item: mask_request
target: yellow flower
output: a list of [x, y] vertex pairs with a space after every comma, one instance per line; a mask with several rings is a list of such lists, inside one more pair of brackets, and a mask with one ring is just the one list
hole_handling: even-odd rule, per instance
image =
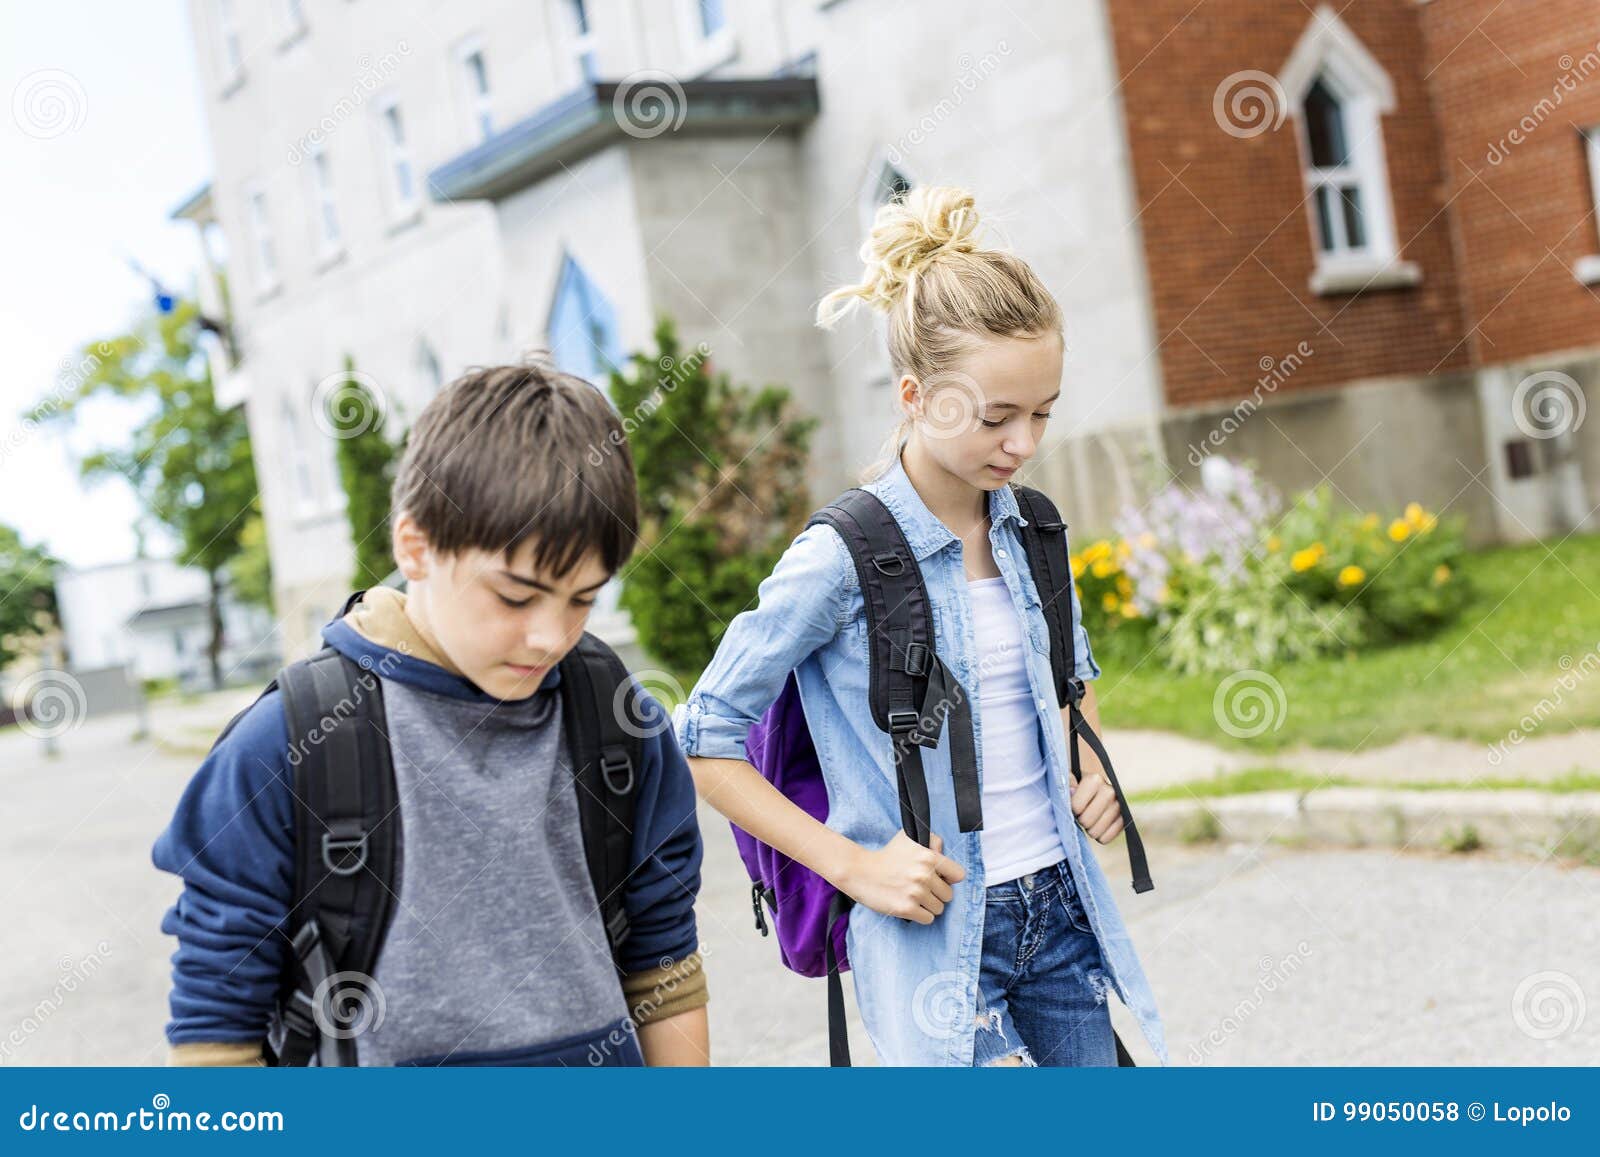
[[1366, 576], [1364, 569], [1355, 565], [1347, 565], [1340, 570], [1338, 577], [1339, 584], [1343, 586], [1351, 586], [1356, 585], [1363, 581]]
[[1116, 583], [1117, 592], [1125, 598], [1130, 597], [1133, 593], [1133, 586], [1130, 580], [1124, 575], [1118, 577]]
[[1391, 539], [1396, 542], [1404, 541], [1411, 533], [1411, 526], [1402, 519], [1396, 519], [1389, 524], [1388, 534]]
[[1437, 519], [1432, 514], [1424, 514], [1421, 521], [1417, 527], [1418, 533], [1427, 533], [1434, 529], [1437, 524]]
[[1276, 553], [1281, 547], [1281, 539], [1276, 535], [1271, 535], [1267, 540], [1267, 548], [1270, 553]]
[[1133, 551], [1129, 543], [1125, 539], [1118, 541], [1116, 548], [1116, 556], [1120, 561], [1125, 561], [1132, 555]]
[[1130, 619], [1139, 617], [1139, 611], [1137, 605], [1131, 601], [1122, 603], [1120, 610], [1122, 617]]
[[1116, 565], [1103, 557], [1093, 563], [1090, 569], [1093, 576], [1097, 578], [1104, 578], [1108, 577], [1116, 572]]
[[1311, 568], [1317, 564], [1327, 552], [1324, 545], [1319, 542], [1293, 553], [1291, 557], [1291, 568], [1297, 572], [1302, 572]]
[[1120, 602], [1114, 593], [1108, 592], [1102, 598], [1102, 606], [1105, 611], [1110, 612], [1116, 612]]
[[1087, 562], [1092, 563], [1099, 560], [1108, 558], [1111, 554], [1111, 546], [1106, 540], [1100, 540], [1090, 545], [1084, 552], [1084, 557]]
[[1433, 581], [1435, 585], [1441, 585], [1449, 579], [1451, 575], [1451, 568], [1446, 564], [1439, 564], [1433, 573]]
[[1371, 530], [1375, 529], [1379, 526], [1380, 519], [1378, 514], [1374, 512], [1365, 515], [1361, 522], [1362, 529]]
[[1414, 528], [1420, 528], [1426, 515], [1421, 506], [1415, 502], [1407, 503], [1404, 512], [1404, 519]]
[[1086, 569], [1086, 565], [1081, 555], [1070, 555], [1069, 559], [1072, 575], [1074, 579], [1081, 577]]

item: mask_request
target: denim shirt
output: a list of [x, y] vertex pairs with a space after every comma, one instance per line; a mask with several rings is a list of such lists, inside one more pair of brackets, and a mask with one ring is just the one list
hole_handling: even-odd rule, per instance
[[[847, 547], [833, 528], [818, 524], [798, 535], [759, 589], [759, 605], [733, 618], [713, 659], [673, 721], [685, 755], [744, 759], [747, 730], [778, 696], [790, 671], [794, 670], [829, 795], [828, 828], [871, 849], [883, 846], [901, 827], [890, 737], [876, 726], [870, 711], [867, 628], [862, 593]], [[926, 926], [857, 906], [851, 909], [847, 943], [859, 1010], [881, 1060], [894, 1065], [970, 1066], [972, 1058], [985, 906], [980, 833], [958, 831], [947, 733], [936, 749], [924, 749], [933, 830], [942, 837], [944, 852], [967, 870], [945, 911]], [[1050, 664], [1048, 631], [1017, 528], [1024, 524], [1014, 492], [1006, 485], [989, 494], [991, 550], [1031, 643], [1025, 655], [1043, 737], [1052, 810], [1073, 875], [1112, 982], [1163, 1065], [1169, 1059], [1156, 1004], [1104, 873], [1070, 807], [1068, 752]], [[978, 662], [960, 540], [928, 509], [898, 462], [867, 487], [893, 512], [923, 572], [934, 614], [937, 650], [971, 696], [980, 769], [983, 749]], [[1086, 680], [1100, 676], [1081, 623], [1081, 606], [1074, 588], [1072, 606], [1077, 676]]]

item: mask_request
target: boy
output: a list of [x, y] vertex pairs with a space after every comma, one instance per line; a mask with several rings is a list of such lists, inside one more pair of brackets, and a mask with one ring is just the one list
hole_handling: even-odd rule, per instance
[[[393, 548], [408, 590], [371, 589], [322, 631], [334, 668], [364, 674], [382, 707], [369, 733], [381, 734], [393, 767], [392, 801], [369, 833], [320, 845], [329, 873], [305, 871], [306, 758], [349, 764], [351, 751], [314, 727], [293, 736], [298, 700], [271, 688], [226, 731], [192, 780], [154, 850], [154, 862], [186, 884], [161, 929], [178, 937], [167, 1039], [176, 1064], [261, 1064], [270, 1027], [279, 1063], [440, 1064], [707, 1064], [706, 987], [692, 911], [702, 862], [693, 784], [660, 705], [639, 687], [618, 683], [615, 711], [629, 710], [642, 757], [623, 785], [632, 792], [632, 836], [613, 850], [627, 883], [601, 904], [585, 856], [592, 811], [574, 779], [573, 733], [565, 724], [562, 659], [578, 644], [596, 593], [632, 553], [638, 524], [635, 478], [617, 414], [594, 386], [541, 365], [474, 370], [436, 397], [417, 420], [393, 487]], [[365, 898], [342, 927], [307, 931], [306, 876]], [[331, 970], [329, 963], [365, 921], [383, 929], [369, 974]], [[299, 1056], [280, 1048], [284, 1024], [299, 1025]], [[375, 881], [372, 860], [393, 863], [393, 879]], [[334, 710], [321, 725], [352, 725]]]

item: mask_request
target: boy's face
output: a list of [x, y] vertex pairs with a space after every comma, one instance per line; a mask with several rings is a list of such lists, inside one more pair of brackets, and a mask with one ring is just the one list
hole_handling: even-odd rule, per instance
[[407, 612], [423, 635], [471, 681], [494, 698], [511, 700], [528, 698], [581, 637], [597, 593], [611, 577], [593, 552], [584, 556], [567, 574], [559, 576], [534, 568], [534, 541], [525, 540], [509, 559], [502, 553], [474, 550], [446, 556], [434, 551], [420, 528], [403, 513], [395, 520], [395, 554], [408, 583]]

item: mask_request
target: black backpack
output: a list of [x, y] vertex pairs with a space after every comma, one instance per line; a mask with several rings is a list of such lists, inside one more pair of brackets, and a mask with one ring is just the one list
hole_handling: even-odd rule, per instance
[[[904, 832], [925, 846], [930, 843], [929, 802], [921, 748], [936, 746], [947, 720], [951, 727], [951, 760], [959, 830], [968, 832], [982, 829], [980, 790], [969, 694], [937, 654], [932, 608], [919, 566], [893, 513], [871, 492], [854, 487], [812, 515], [808, 525], [823, 522], [837, 530], [850, 551], [861, 587], [871, 648], [869, 694], [874, 721], [891, 736]], [[1079, 739], [1092, 747], [1118, 796], [1135, 893], [1153, 890], [1143, 842], [1104, 746], [1079, 710], [1087, 687], [1076, 675], [1075, 642], [1070, 613], [1070, 569], [1063, 536], [1067, 528], [1053, 502], [1039, 490], [1017, 485], [1012, 488], [1026, 523], [1020, 533], [1050, 635], [1050, 654], [1058, 704], [1068, 709], [1070, 768], [1075, 781], [1082, 778]], [[843, 992], [828, 935], [830, 1048], [834, 1065], [850, 1063], [845, 1042]], [[1119, 1065], [1135, 1064], [1119, 1038], [1116, 1042]], [[838, 911], [830, 911], [830, 921], [849, 903], [840, 896]]]
[[[269, 1063], [285, 1066], [357, 1064], [354, 1034], [339, 1030], [359, 1016], [390, 919], [401, 821], [378, 672], [327, 647], [315, 655], [284, 667], [262, 696], [277, 688], [284, 704], [295, 795], [295, 884], [287, 930], [292, 948], [266, 1048]], [[563, 726], [572, 763], [587, 865], [614, 960], [630, 932], [622, 894], [628, 877], [636, 796], [636, 769], [641, 766], [643, 741], [635, 728], [624, 728], [619, 716], [639, 717], [634, 699], [619, 711], [615, 706], [630, 678], [626, 666], [607, 645], [586, 632], [559, 665]], [[341, 617], [363, 596], [358, 591], [346, 600]], [[242, 711], [219, 736], [219, 744], [243, 715]]]

